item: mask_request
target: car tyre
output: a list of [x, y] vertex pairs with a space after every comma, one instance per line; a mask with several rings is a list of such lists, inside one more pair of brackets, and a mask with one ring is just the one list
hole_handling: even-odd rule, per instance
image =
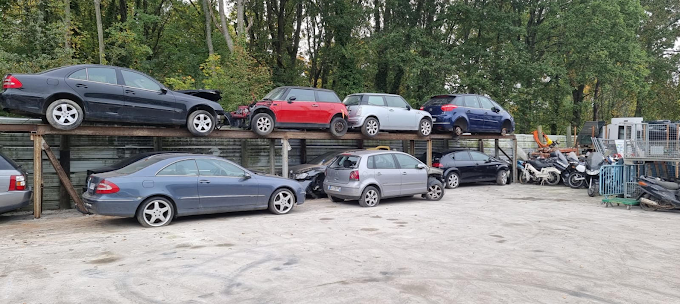
[[379, 122], [376, 118], [372, 117], [368, 117], [364, 122], [364, 123], [361, 128], [361, 131], [364, 136], [369, 137], [373, 137], [377, 135], [379, 131], [380, 127], [380, 123]]
[[251, 122], [251, 128], [257, 135], [264, 136], [269, 135], [273, 130], [275, 125], [274, 120], [272, 116], [266, 113], [257, 113], [253, 118]]
[[464, 132], [461, 126], [456, 125], [456, 126], [453, 127], [453, 133], [455, 137], [461, 136]]
[[372, 186], [367, 186], [362, 193], [360, 200], [359, 198], [359, 203], [361, 207], [374, 207], [378, 205], [380, 201], [381, 197], [380, 192], [376, 187]]
[[449, 189], [453, 189], [457, 188], [460, 184], [460, 175], [456, 172], [450, 172], [446, 177], [446, 188]]
[[433, 128], [432, 123], [429, 119], [425, 118], [424, 118], [420, 120], [418, 130], [418, 135], [422, 137], [429, 136], [431, 133]]
[[140, 206], [137, 211], [136, 217], [139, 223], [144, 227], [148, 228], [166, 226], [173, 220], [175, 212], [173, 204], [167, 199], [163, 197], [151, 197], [144, 201]]
[[80, 105], [73, 100], [65, 99], [58, 99], [51, 103], [46, 110], [46, 119], [50, 125], [59, 130], [72, 130], [78, 127], [82, 122], [84, 117], [84, 113]]
[[201, 137], [209, 135], [215, 128], [216, 124], [216, 120], [214, 116], [209, 112], [204, 110], [196, 110], [189, 115], [187, 121], [187, 128], [192, 135]]
[[348, 129], [348, 124], [346, 120], [344, 118], [340, 117], [335, 117], [331, 120], [330, 127], [330, 132], [333, 136], [337, 137], [341, 137], [345, 135], [347, 133]]
[[296, 204], [296, 200], [295, 196], [291, 190], [284, 188], [282, 188], [275, 191], [271, 196], [269, 200], [269, 211], [277, 215], [286, 214], [290, 212]]
[[497, 184], [503, 186], [507, 184], [508, 180], [508, 170], [500, 170], [499, 172], [498, 170], [496, 181]]
[[441, 200], [444, 195], [444, 186], [441, 181], [435, 178], [431, 177], [428, 180], [428, 190], [426, 194], [425, 193], [425, 198], [430, 201], [437, 201]]
[[328, 198], [329, 197], [331, 201], [337, 203], [344, 202], [345, 200], [334, 196], [330, 196], [329, 194]]

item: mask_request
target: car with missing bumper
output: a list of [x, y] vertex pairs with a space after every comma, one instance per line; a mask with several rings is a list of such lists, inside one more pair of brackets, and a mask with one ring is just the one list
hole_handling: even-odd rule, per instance
[[18, 209], [28, 205], [32, 196], [32, 191], [27, 185], [26, 172], [10, 158], [0, 153], [0, 213], [2, 213]]
[[350, 128], [359, 128], [364, 136], [370, 137], [374, 137], [381, 131], [417, 131], [419, 136], [429, 136], [433, 128], [432, 121], [432, 117], [428, 112], [414, 109], [400, 95], [390, 94], [366, 93], [349, 94], [343, 102], [347, 108], [349, 113], [348, 123]]
[[416, 195], [421, 195], [428, 200], [440, 200], [444, 194], [443, 174], [442, 170], [429, 167], [411, 155], [402, 152], [390, 151], [372, 151], [364, 150], [340, 154], [327, 169], [323, 186], [326, 193], [332, 201], [337, 202], [348, 200], [358, 200], [361, 207], [376, 207], [383, 198], [400, 197], [406, 197]]
[[420, 109], [429, 112], [432, 116], [435, 131], [444, 132], [452, 132], [455, 136], [459, 136], [465, 133], [494, 133], [504, 135], [512, 133], [515, 127], [515, 123], [513, 117], [496, 102], [484, 96], [472, 94], [449, 94], [445, 95], [439, 95], [431, 97]]
[[332, 151], [322, 154], [303, 164], [290, 167], [289, 172], [289, 178], [296, 180], [301, 184], [307, 195], [316, 198], [326, 194], [323, 190], [323, 182], [325, 178], [325, 173], [327, 166], [331, 164], [339, 154], [348, 152], [352, 150], [340, 150], [338, 151]]
[[9, 74], [3, 78], [3, 90], [0, 94], [0, 106], [7, 111], [43, 118], [56, 129], [69, 130], [77, 128], [84, 121], [112, 122], [151, 125], [185, 125], [194, 136], [207, 136], [224, 120], [224, 110], [213, 98], [219, 99], [219, 95], [216, 91], [192, 90], [185, 93], [171, 91], [154, 79], [138, 71], [120, 67], [101, 65], [72, 65], [58, 68], [35, 74]]
[[92, 175], [88, 182], [88, 190], [82, 196], [88, 211], [96, 214], [127, 217], [135, 217], [143, 227], [157, 227], [169, 224], [175, 217], [191, 215], [267, 209], [275, 214], [287, 214], [297, 205], [304, 203], [305, 193], [299, 183], [285, 178], [254, 173], [230, 161], [217, 157], [205, 155], [172, 153], [149, 156], [120, 169], [105, 173]]

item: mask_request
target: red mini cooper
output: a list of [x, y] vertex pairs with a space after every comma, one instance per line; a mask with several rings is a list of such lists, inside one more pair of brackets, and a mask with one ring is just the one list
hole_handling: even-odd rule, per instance
[[250, 109], [250, 127], [257, 134], [263, 136], [270, 134], [274, 128], [299, 129], [329, 129], [334, 136], [340, 137], [346, 134], [348, 127], [347, 120], [348, 114], [346, 108], [334, 91], [325, 89], [302, 87], [278, 87], [269, 92], [262, 100], [255, 103]]

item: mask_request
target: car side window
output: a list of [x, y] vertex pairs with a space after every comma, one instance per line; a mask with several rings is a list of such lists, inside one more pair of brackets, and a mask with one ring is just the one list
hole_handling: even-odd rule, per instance
[[394, 154], [399, 164], [400, 168], [405, 169], [417, 169], [418, 165], [422, 163], [421, 162], [411, 156], [402, 154]]
[[125, 85], [131, 87], [149, 90], [154, 91], [160, 91], [161, 87], [155, 82], [148, 77], [140, 74], [124, 70], [121, 71]]
[[244, 177], [246, 174], [246, 172], [238, 167], [227, 162], [218, 160], [202, 159], [197, 159], [196, 161], [200, 175], [203, 176], [231, 177]]
[[385, 106], [385, 102], [382, 96], [368, 96], [367, 100], [367, 104], [370, 105], [381, 106]]
[[116, 74], [115, 69], [109, 68], [86, 68], [87, 72], [88, 80], [96, 82], [112, 84], [117, 84], [117, 78]]
[[340, 100], [334, 92], [322, 91], [317, 91], [317, 98], [316, 100], [320, 102], [340, 102]]
[[388, 107], [394, 107], [405, 108], [408, 106], [407, 105], [406, 101], [402, 98], [398, 96], [385, 96], [385, 99]]
[[373, 156], [374, 158], [375, 165], [375, 169], [397, 169], [397, 166], [391, 154], [379, 154], [381, 155], [377, 155]]
[[316, 101], [315, 95], [313, 90], [301, 89], [291, 89], [288, 94], [287, 99], [291, 97], [296, 97], [295, 101], [308, 101], [312, 102]]
[[469, 153], [466, 151], [463, 151], [455, 153], [454, 158], [457, 161], [470, 161], [471, 159]]
[[185, 160], [176, 162], [164, 168], [156, 174], [158, 176], [198, 176], [198, 171], [195, 160], [191, 159], [192, 160]]
[[476, 96], [468, 95], [469, 96], [464, 96], [464, 101], [465, 107], [476, 108], [480, 108], [480, 106]]
[[465, 106], [465, 97], [459, 96], [455, 98], [450, 104], [453, 104], [459, 106]]
[[491, 110], [494, 106], [493, 104], [488, 98], [484, 97], [478, 97], [479, 100], [481, 104], [482, 108], [489, 110]]
[[343, 104], [345, 104], [347, 106], [359, 105], [361, 102], [361, 95], [350, 95], [352, 96], [347, 96], [343, 102]]
[[482, 153], [474, 151], [470, 151], [471, 156], [473, 161], [485, 161], [489, 160], [489, 156], [486, 155]]
[[374, 156], [370, 156], [367, 160], [367, 168], [370, 169], [376, 169], [375, 165], [375, 161]]
[[82, 69], [72, 73], [69, 77], [70, 79], [85, 80], [87, 80], [87, 69]]

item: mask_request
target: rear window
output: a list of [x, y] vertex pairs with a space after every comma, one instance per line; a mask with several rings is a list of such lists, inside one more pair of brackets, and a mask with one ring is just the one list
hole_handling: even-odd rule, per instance
[[349, 95], [344, 99], [343, 104], [345, 104], [347, 106], [359, 105], [361, 101], [361, 95]]
[[162, 157], [156, 156], [150, 156], [135, 162], [122, 168], [115, 171], [116, 172], [122, 174], [129, 174], [134, 173], [141, 170], [162, 160], [167, 159]]
[[352, 169], [357, 168], [359, 164], [360, 158], [359, 156], [351, 155], [341, 155], [336, 158], [336, 159], [331, 166], [331, 168], [344, 169]]
[[427, 101], [425, 105], [426, 106], [440, 106], [450, 104], [454, 99], [454, 97], [446, 96], [448, 97], [434, 97]]
[[19, 166], [11, 159], [5, 156], [4, 154], [0, 153], [0, 170], [18, 170]]

